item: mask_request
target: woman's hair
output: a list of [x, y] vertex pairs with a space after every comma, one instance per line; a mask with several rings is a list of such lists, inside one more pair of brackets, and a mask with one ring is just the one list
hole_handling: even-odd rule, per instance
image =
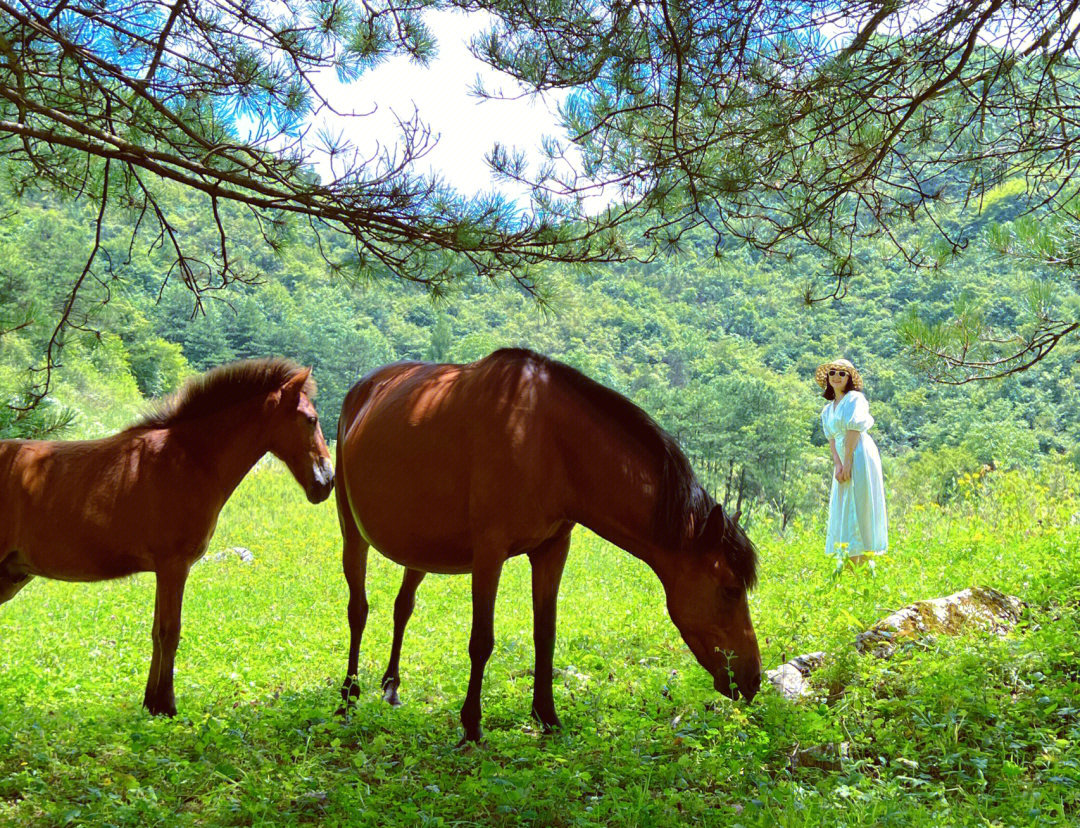
[[[825, 399], [830, 401], [835, 399], [835, 392], [830, 382], [826, 379], [825, 389], [823, 395]], [[853, 384], [855, 380], [849, 371], [847, 378], [847, 384], [844, 390], [846, 393], [855, 389]]]

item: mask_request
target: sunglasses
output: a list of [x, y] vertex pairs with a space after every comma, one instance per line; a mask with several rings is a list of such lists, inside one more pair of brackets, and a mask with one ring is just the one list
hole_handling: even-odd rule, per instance
[[830, 369], [828, 373], [829, 377], [835, 376], [846, 377], [849, 375], [846, 370]]

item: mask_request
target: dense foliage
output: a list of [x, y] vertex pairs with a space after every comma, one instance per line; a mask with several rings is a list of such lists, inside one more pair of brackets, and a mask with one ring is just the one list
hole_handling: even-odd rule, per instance
[[[160, 237], [176, 278], [197, 295], [251, 275], [231, 247], [232, 228], [222, 212], [225, 204], [242, 205], [260, 219], [262, 241], [275, 247], [285, 217], [300, 216], [311, 235], [342, 233], [349, 241], [348, 266], [357, 273], [379, 271], [435, 284], [462, 274], [527, 278], [529, 267], [539, 261], [592, 259], [579, 226], [559, 228], [538, 218], [525, 218], [506, 198], [460, 196], [433, 174], [421, 174], [413, 165], [431, 149], [432, 133], [417, 117], [401, 120], [400, 145], [371, 155], [327, 129], [310, 128], [324, 116], [343, 117], [353, 109], [325, 98], [317, 82], [324, 72], [352, 82], [389, 57], [404, 56], [425, 66], [438, 48], [421, 12], [441, 4], [433, 0], [415, 3], [265, 2], [261, 0], [104, 2], [88, 5], [17, 0], [0, 3], [0, 148], [5, 182], [18, 190], [32, 186], [91, 200], [102, 217], [112, 210], [135, 209]], [[209, 209], [211, 223], [219, 235], [213, 257], [204, 255], [177, 223], [181, 218], [169, 198], [171, 183]], [[320, 177], [311, 170], [312, 155], [329, 160]]]

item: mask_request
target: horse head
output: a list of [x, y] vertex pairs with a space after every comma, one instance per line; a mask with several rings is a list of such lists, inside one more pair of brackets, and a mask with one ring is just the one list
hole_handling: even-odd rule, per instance
[[740, 693], [749, 700], [756, 694], [761, 682], [761, 658], [749, 610], [747, 595], [756, 578], [756, 555], [752, 543], [735, 521], [728, 518], [719, 504], [712, 508], [702, 531], [688, 542], [680, 554], [669, 556], [667, 565], [658, 573], [665, 588], [669, 613], [683, 638], [701, 665], [713, 676], [715, 690], [730, 698], [737, 698]]
[[310, 368], [303, 368], [293, 375], [273, 398], [275, 415], [270, 437], [270, 451], [285, 463], [312, 503], [320, 503], [328, 498], [334, 486], [334, 471], [320, 425], [317, 413], [310, 396], [314, 391]]

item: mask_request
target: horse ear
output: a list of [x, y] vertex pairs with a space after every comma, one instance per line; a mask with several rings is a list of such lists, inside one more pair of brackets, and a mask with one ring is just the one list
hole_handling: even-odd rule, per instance
[[303, 367], [293, 377], [289, 379], [283, 387], [283, 391], [287, 394], [296, 393], [298, 396], [303, 390], [310, 377], [311, 371], [311, 367]]
[[739, 526], [742, 513], [741, 509], [735, 512], [735, 514], [732, 521], [735, 526]]
[[714, 547], [720, 544], [727, 530], [727, 520], [721, 505], [717, 503], [710, 512], [698, 541], [704, 548]]

